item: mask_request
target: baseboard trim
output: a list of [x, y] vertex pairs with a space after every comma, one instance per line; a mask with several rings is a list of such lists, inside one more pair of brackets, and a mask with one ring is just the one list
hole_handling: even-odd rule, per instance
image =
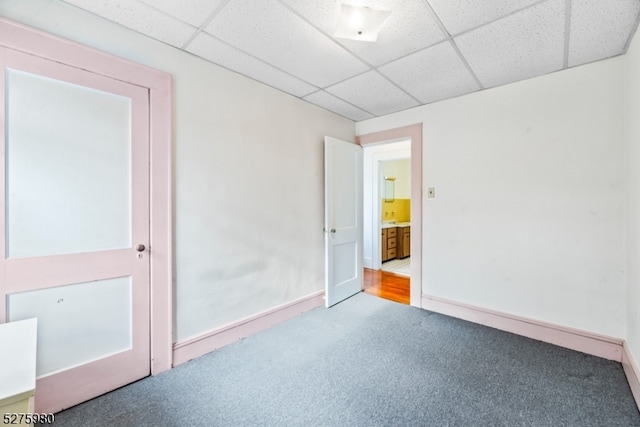
[[240, 320], [204, 333], [196, 337], [173, 344], [173, 363], [174, 367], [256, 333], [269, 328], [277, 324], [318, 307], [324, 305], [324, 291], [320, 291], [294, 301]]
[[623, 345], [622, 362], [621, 362], [631, 390], [637, 406], [640, 408], [640, 371], [626, 342]]
[[621, 362], [623, 358], [623, 340], [544, 322], [526, 318], [430, 296], [422, 295], [422, 308], [431, 311], [469, 321], [556, 345], [614, 361]]

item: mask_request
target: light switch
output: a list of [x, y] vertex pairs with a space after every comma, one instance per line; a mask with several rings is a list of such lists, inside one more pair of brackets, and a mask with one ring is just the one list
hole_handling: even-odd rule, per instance
[[428, 187], [427, 190], [427, 198], [430, 199], [435, 199], [435, 187]]

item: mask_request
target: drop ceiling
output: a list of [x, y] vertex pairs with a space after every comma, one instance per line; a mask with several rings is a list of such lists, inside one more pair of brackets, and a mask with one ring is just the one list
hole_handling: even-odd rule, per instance
[[[638, 25], [640, 0], [266, 0], [113, 0], [97, 2], [93, 0], [63, 0], [69, 3], [226, 68], [261, 82], [355, 121], [363, 120], [576, 66], [625, 53]], [[333, 37], [341, 3], [393, 11], [376, 42], [352, 41]]]

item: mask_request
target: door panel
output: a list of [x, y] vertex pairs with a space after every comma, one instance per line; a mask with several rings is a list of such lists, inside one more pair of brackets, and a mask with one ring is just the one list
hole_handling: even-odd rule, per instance
[[[3, 48], [2, 76], [4, 101], [4, 154], [3, 193], [1, 258], [3, 301], [0, 321], [14, 321], [38, 317], [36, 412], [56, 412], [148, 375], [150, 371], [149, 270], [149, 158], [149, 98], [147, 89], [55, 62]], [[134, 249], [139, 244], [144, 245], [144, 251]]]
[[[131, 277], [122, 277], [12, 294], [7, 297], [10, 309], [8, 322], [36, 317], [42, 325], [38, 331], [38, 345], [47, 351], [38, 351], [36, 372], [38, 378], [78, 365], [87, 363], [131, 348], [132, 341], [131, 330]], [[68, 346], [59, 346], [58, 342], [66, 342]]]
[[6, 73], [7, 137], [6, 143], [7, 239], [7, 258], [29, 257], [75, 253], [131, 247], [131, 98], [18, 70], [8, 69]]
[[334, 305], [362, 290], [363, 282], [362, 251], [362, 150], [360, 146], [330, 137], [325, 137], [325, 260], [326, 267], [325, 276], [325, 299], [327, 308]]

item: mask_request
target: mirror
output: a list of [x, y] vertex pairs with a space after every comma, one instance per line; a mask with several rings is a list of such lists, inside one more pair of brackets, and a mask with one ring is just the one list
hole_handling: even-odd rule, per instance
[[390, 176], [385, 176], [384, 179], [384, 202], [393, 202], [395, 197], [395, 179], [397, 178]]

